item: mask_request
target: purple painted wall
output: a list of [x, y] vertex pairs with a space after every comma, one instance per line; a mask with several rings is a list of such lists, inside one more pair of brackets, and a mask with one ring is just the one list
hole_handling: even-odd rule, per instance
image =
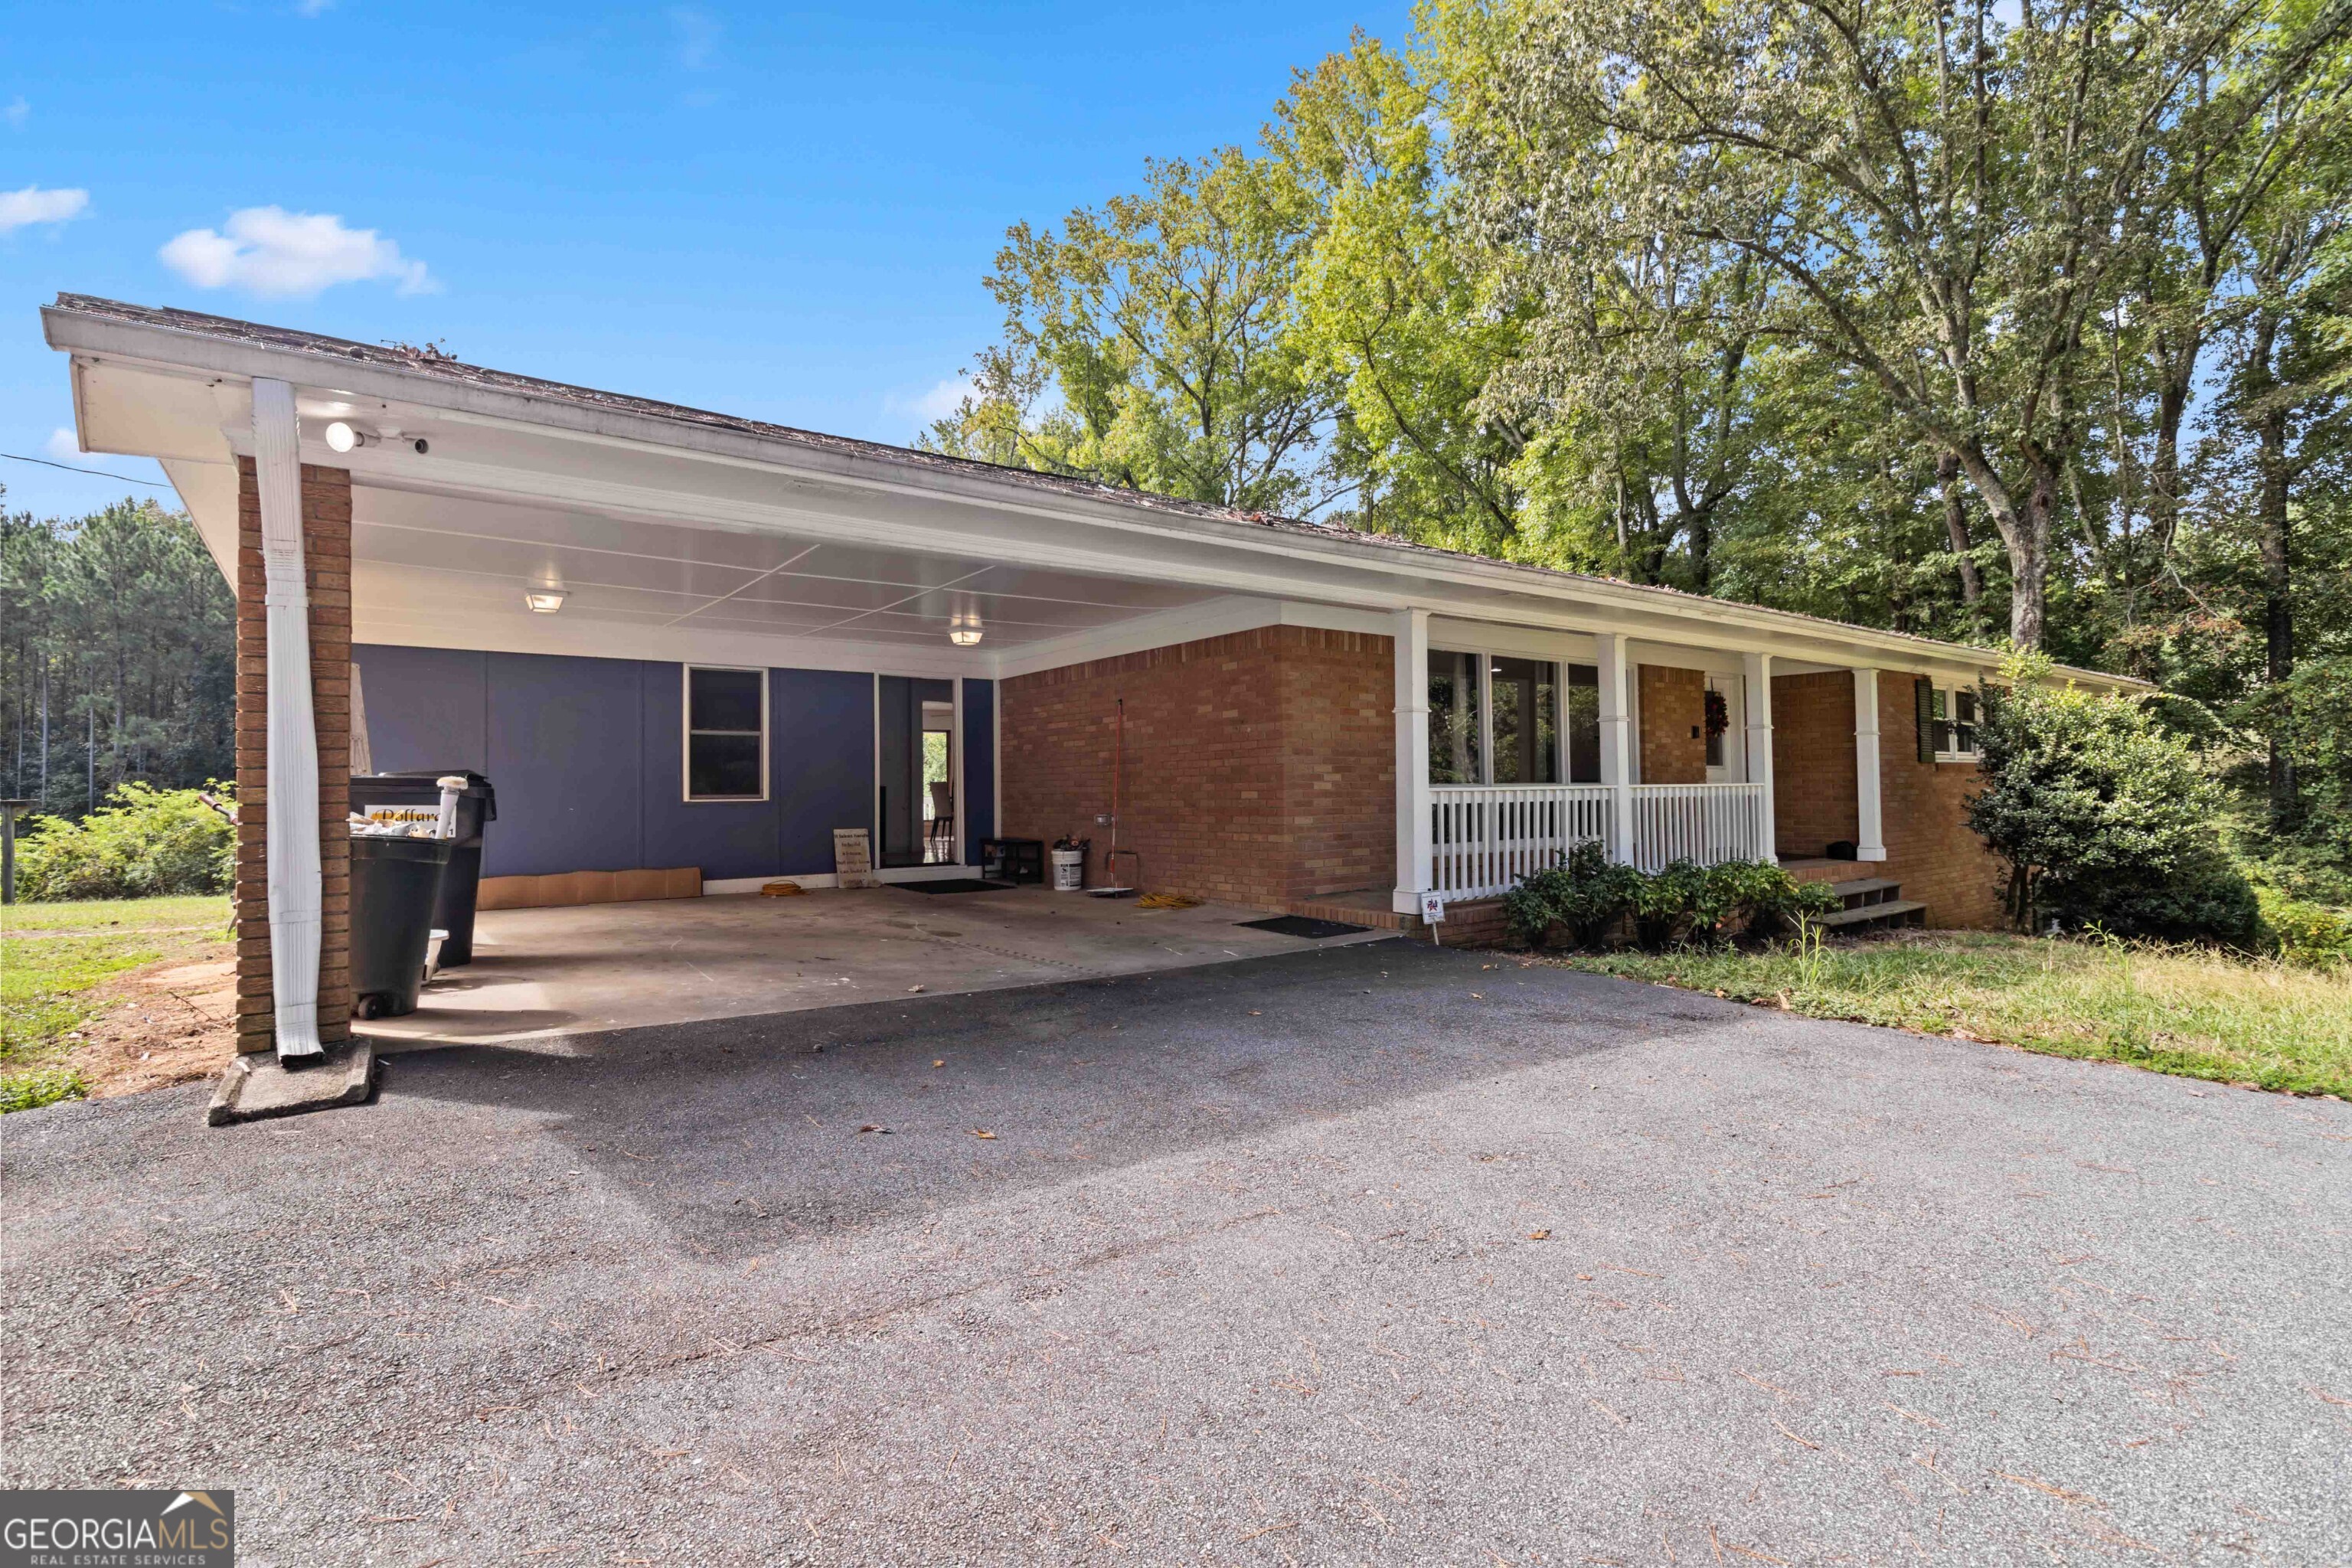
[[[689, 804], [681, 798], [683, 667], [673, 663], [361, 645], [353, 652], [361, 669], [373, 763], [380, 771], [466, 768], [487, 773], [498, 792], [499, 818], [486, 833], [484, 874], [497, 876], [697, 865], [708, 879], [831, 872], [833, 827], [870, 825], [873, 790], [873, 679], [869, 674], [777, 668], [770, 670], [770, 800]], [[991, 789], [992, 683], [968, 681], [966, 742], [978, 767], [967, 777], [982, 823], [993, 811], [979, 803]]]
[[963, 779], [965, 797], [961, 809], [964, 828], [966, 863], [978, 867], [982, 860], [981, 841], [995, 837], [995, 738], [994, 682], [968, 679], [963, 681]]

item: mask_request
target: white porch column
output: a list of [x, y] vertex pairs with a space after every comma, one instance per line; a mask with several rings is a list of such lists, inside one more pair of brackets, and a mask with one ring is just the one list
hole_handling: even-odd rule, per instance
[[318, 1008], [323, 900], [320, 847], [319, 759], [313, 706], [298, 421], [293, 388], [283, 381], [257, 377], [252, 385], [253, 436], [264, 559], [267, 642], [267, 879], [277, 1055], [285, 1061], [312, 1059], [323, 1055]]
[[1614, 633], [1597, 634], [1600, 734], [1601, 782], [1612, 788], [1610, 839], [1607, 847], [1611, 860], [1630, 864], [1633, 861], [1633, 760], [1630, 713], [1630, 668], [1625, 635]]
[[1759, 856], [1767, 861], [1777, 859], [1771, 697], [1771, 655], [1750, 652], [1743, 655], [1745, 705], [1745, 753], [1748, 781], [1760, 784]]
[[1418, 915], [1422, 906], [1422, 894], [1432, 887], [1433, 834], [1429, 778], [1429, 719], [1428, 689], [1429, 612], [1423, 608], [1396, 611], [1393, 620], [1395, 707], [1396, 879], [1392, 894], [1393, 911]]
[[1878, 671], [1873, 668], [1853, 669], [1857, 780], [1857, 860], [1880, 862], [1886, 858], [1883, 828], [1878, 693]]

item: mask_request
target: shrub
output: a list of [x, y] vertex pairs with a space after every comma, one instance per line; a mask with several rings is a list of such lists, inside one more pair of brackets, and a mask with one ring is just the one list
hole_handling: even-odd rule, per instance
[[1587, 947], [1600, 946], [1618, 921], [1633, 910], [1642, 875], [1630, 867], [1610, 861], [1601, 843], [1587, 840], [1573, 847], [1556, 865], [1524, 877], [1503, 898], [1507, 924], [1515, 941], [1532, 946], [1542, 945], [1557, 932], [1568, 946]]
[[2286, 959], [2305, 963], [2352, 963], [2352, 917], [2265, 887], [2256, 889], [2266, 942]]
[[235, 848], [234, 826], [191, 790], [161, 790], [132, 782], [111, 792], [108, 805], [77, 823], [56, 817], [38, 817], [19, 845], [19, 891], [31, 900], [93, 900], [226, 892], [231, 883]]
[[1715, 940], [1733, 931], [1759, 941], [1784, 933], [1801, 914], [1825, 912], [1839, 901], [1826, 886], [1799, 883], [1773, 862], [1731, 861], [1706, 868], [1681, 859], [1651, 875], [1609, 860], [1598, 842], [1577, 845], [1558, 865], [1525, 877], [1503, 898], [1507, 922], [1514, 939], [1530, 946], [1553, 942], [1577, 948], [1597, 948], [1622, 942], [1624, 933], [1650, 951], [1695, 941]]
[[2137, 700], [2047, 684], [2048, 660], [2021, 655], [2003, 666], [2004, 686], [1984, 691], [1979, 731], [1984, 789], [1969, 799], [1969, 824], [2010, 869], [2004, 903], [2018, 929], [2032, 931], [2047, 916], [2072, 929], [2096, 926], [2116, 936], [2252, 943], [2259, 915], [2251, 886], [2223, 853], [2217, 831], [2224, 802], [2220, 785], [2200, 766], [2183, 738], [2163, 732]]

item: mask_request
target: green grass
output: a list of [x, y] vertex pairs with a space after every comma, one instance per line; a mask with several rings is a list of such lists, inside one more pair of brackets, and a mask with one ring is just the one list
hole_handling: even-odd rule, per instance
[[0, 907], [0, 1113], [79, 1096], [83, 1090], [79, 1074], [51, 1062], [72, 1045], [70, 1037], [92, 1016], [90, 992], [104, 980], [199, 942], [226, 934], [228, 900], [216, 895], [102, 901], [20, 904]]
[[2352, 965], [2311, 966], [2234, 957], [2205, 950], [1968, 932], [1935, 932], [1863, 941], [1793, 942], [1754, 953], [1734, 950], [1567, 955], [1551, 960], [1572, 967], [1780, 1005], [1790, 1011], [2006, 1044], [2046, 1054], [2125, 1062], [2159, 1071], [2294, 1092], [2352, 1096]]

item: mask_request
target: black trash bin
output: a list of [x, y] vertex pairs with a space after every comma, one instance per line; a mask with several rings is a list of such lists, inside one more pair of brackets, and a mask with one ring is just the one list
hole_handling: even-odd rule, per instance
[[447, 933], [439, 958], [440, 968], [457, 967], [470, 963], [486, 824], [497, 818], [495, 794], [491, 782], [479, 773], [454, 769], [437, 773], [423, 771], [352, 776], [351, 810], [365, 816], [374, 808], [395, 807], [406, 814], [422, 813], [412, 820], [429, 821], [436, 819], [441, 794], [437, 780], [445, 776], [460, 776], [467, 780], [457, 804], [456, 847], [443, 880], [432, 923]]
[[435, 908], [454, 857], [455, 840], [354, 834], [351, 842], [350, 887], [350, 973], [354, 1012], [366, 1018], [405, 1015], [415, 1011], [436, 920]]

